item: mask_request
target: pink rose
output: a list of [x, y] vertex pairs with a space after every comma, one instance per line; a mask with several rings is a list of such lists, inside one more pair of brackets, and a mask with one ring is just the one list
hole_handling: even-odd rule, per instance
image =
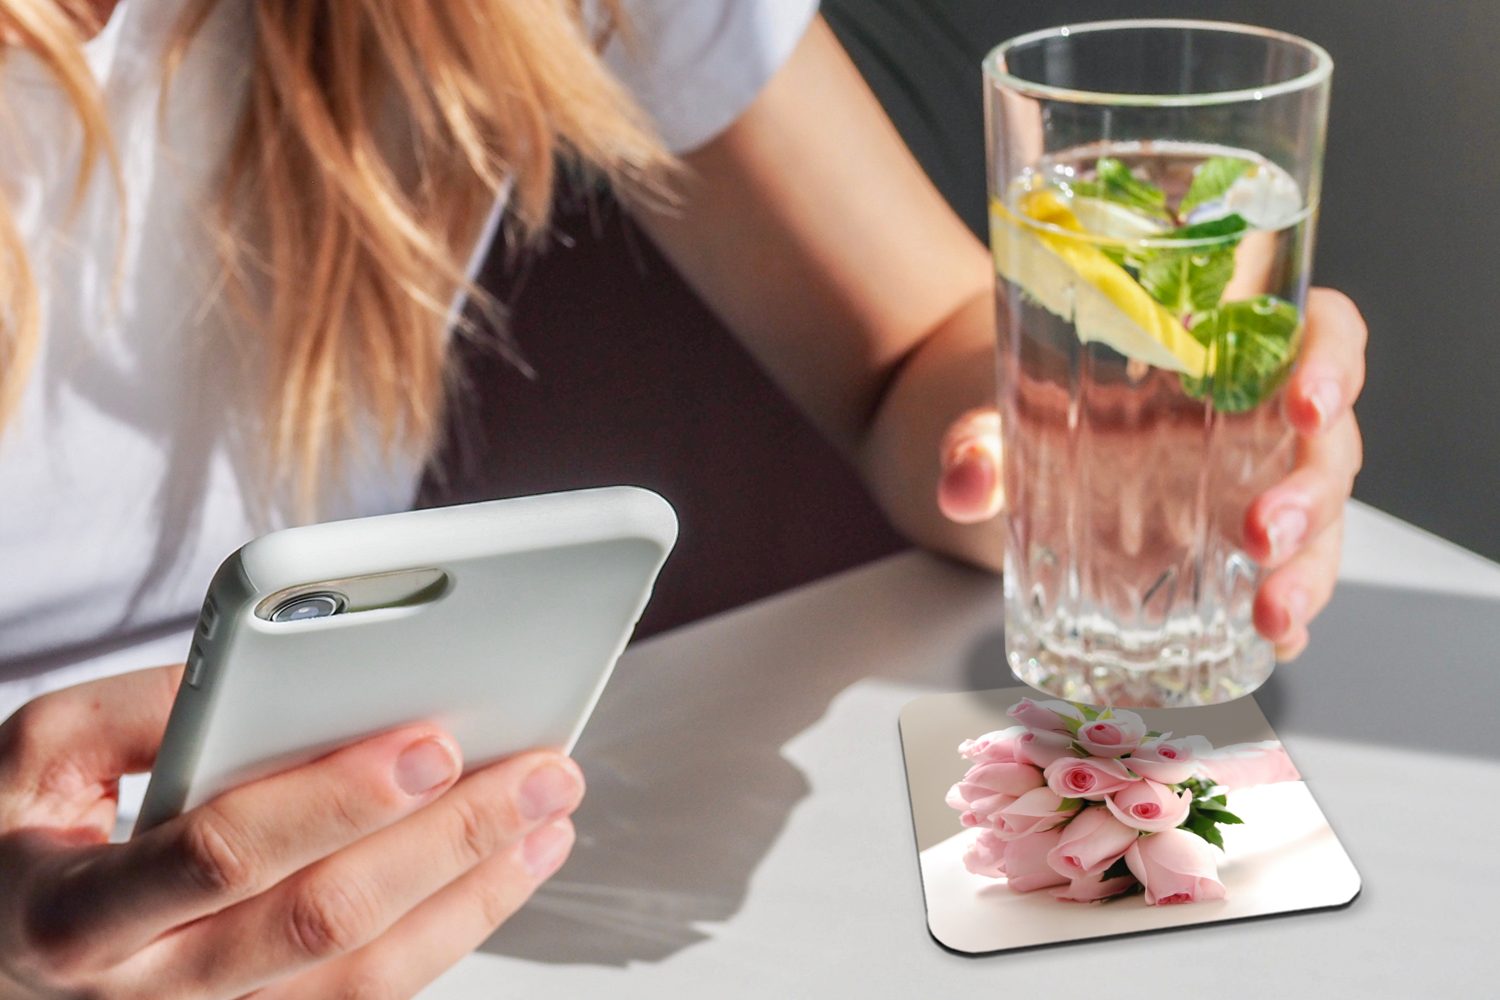
[[1092, 806], [1085, 809], [1064, 828], [1058, 843], [1048, 854], [1048, 863], [1054, 870], [1072, 880], [1084, 877], [1097, 877], [1124, 854], [1137, 838], [1137, 832], [1116, 820], [1105, 807]]
[[1119, 760], [1071, 756], [1057, 759], [1047, 766], [1043, 772], [1048, 787], [1060, 796], [1101, 801], [1105, 796], [1140, 780], [1129, 772]]
[[1065, 701], [1051, 700], [1038, 703], [1028, 698], [1024, 698], [1008, 711], [1008, 715], [1030, 729], [1071, 733], [1073, 731], [1064, 723], [1064, 718], [1079, 722], [1085, 721], [1082, 712], [1075, 706]]
[[1103, 757], [1118, 757], [1130, 752], [1140, 745], [1148, 730], [1144, 720], [1135, 713], [1122, 710], [1111, 710], [1109, 715], [1084, 724], [1077, 731], [1077, 741], [1092, 754]]
[[1000, 877], [1004, 872], [1002, 858], [1004, 845], [991, 830], [981, 830], [968, 846], [963, 857], [963, 862], [968, 871], [974, 874], [992, 878]]
[[1000, 811], [995, 821], [995, 829], [1000, 839], [1010, 840], [1055, 827], [1077, 812], [1079, 807], [1064, 809], [1060, 797], [1046, 787], [1039, 787], [1025, 793]]
[[1137, 775], [1166, 784], [1174, 784], [1190, 778], [1197, 768], [1199, 759], [1213, 749], [1208, 740], [1201, 736], [1189, 736], [1175, 739], [1164, 737], [1143, 743], [1130, 754], [1127, 764]]
[[1087, 876], [1072, 880], [1067, 886], [1053, 890], [1052, 895], [1059, 900], [1081, 902], [1092, 902], [1119, 895], [1136, 885], [1136, 880], [1128, 875], [1103, 880], [1097, 877]]
[[1165, 785], [1148, 779], [1135, 782], [1106, 797], [1106, 806], [1114, 817], [1127, 826], [1150, 833], [1157, 833], [1177, 827], [1185, 820], [1191, 807], [1192, 795], [1187, 791], [1175, 793]]
[[1003, 857], [1004, 870], [1008, 886], [1014, 892], [1023, 893], [1066, 883], [1066, 879], [1055, 872], [1047, 862], [1047, 855], [1056, 845], [1063, 831], [1056, 829], [1035, 832], [1015, 839], [1000, 841], [1004, 844]]
[[1044, 768], [1061, 757], [1076, 755], [1072, 747], [1073, 739], [1068, 733], [1043, 730], [1025, 730], [1015, 743], [1016, 759]]
[[962, 756], [977, 763], [1002, 763], [1013, 762], [1017, 760], [1015, 749], [1016, 741], [1028, 731], [1022, 726], [1015, 726], [988, 733], [974, 739], [962, 741], [957, 752]]
[[1225, 888], [1217, 878], [1216, 866], [1211, 847], [1198, 836], [1185, 830], [1173, 829], [1139, 838], [1126, 852], [1125, 857], [1130, 871], [1144, 887], [1147, 905], [1159, 905], [1225, 898]]
[[975, 764], [950, 790], [946, 800], [948, 804], [964, 813], [961, 820], [965, 826], [994, 825], [996, 814], [1027, 792], [1044, 784], [1042, 773], [1032, 765], [1020, 763]]

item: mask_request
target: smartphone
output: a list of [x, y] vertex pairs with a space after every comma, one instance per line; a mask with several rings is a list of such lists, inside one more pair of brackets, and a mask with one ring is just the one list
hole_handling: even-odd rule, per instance
[[417, 721], [433, 721], [455, 736], [469, 769], [536, 746], [571, 750], [650, 596], [655, 578], [676, 540], [677, 522], [671, 506], [657, 494], [636, 487], [608, 487], [286, 528], [248, 543], [224, 562], [211, 581], [135, 830], [138, 834], [245, 782], [301, 764], [367, 736]]

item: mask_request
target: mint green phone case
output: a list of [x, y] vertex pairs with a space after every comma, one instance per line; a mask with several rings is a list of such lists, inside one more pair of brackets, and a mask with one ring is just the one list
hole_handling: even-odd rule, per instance
[[[469, 768], [533, 747], [572, 748], [628, 639], [676, 537], [676, 516], [664, 499], [642, 488], [611, 487], [401, 513], [286, 529], [252, 541], [222, 563], [211, 585], [135, 832], [146, 830], [236, 785], [306, 762], [362, 737], [415, 721], [436, 721], [456, 737]], [[373, 579], [436, 581], [409, 601], [303, 621], [272, 621], [265, 618], [270, 601], [321, 583]]]

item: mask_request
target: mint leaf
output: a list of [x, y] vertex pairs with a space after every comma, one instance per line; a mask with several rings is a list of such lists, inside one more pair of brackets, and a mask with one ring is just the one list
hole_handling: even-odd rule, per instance
[[1153, 298], [1178, 315], [1206, 312], [1216, 307], [1234, 272], [1234, 250], [1248, 225], [1240, 215], [1233, 214], [1223, 218], [1181, 228], [1159, 238], [1176, 241], [1216, 239], [1224, 242], [1206, 246], [1197, 246], [1180, 249], [1160, 248], [1138, 252], [1138, 281]]
[[1132, 875], [1123, 855], [1106, 869], [1101, 875], [1099, 881], [1107, 881], [1113, 878]]
[[1230, 157], [1214, 157], [1203, 162], [1196, 169], [1189, 189], [1178, 207], [1179, 217], [1185, 217], [1200, 204], [1216, 200], [1224, 196], [1228, 190], [1252, 165], [1251, 161]]
[[1245, 412], [1255, 407], [1274, 391], [1287, 371], [1301, 324], [1300, 314], [1293, 304], [1268, 295], [1262, 295], [1251, 299], [1223, 304], [1197, 318], [1189, 331], [1209, 350], [1211, 371], [1204, 379], [1181, 376], [1183, 389], [1194, 398], [1210, 397], [1214, 407], [1223, 413]]
[[1076, 181], [1072, 185], [1075, 195], [1099, 198], [1136, 209], [1157, 218], [1168, 218], [1165, 193], [1154, 185], [1135, 176], [1124, 162], [1112, 157], [1102, 157], [1097, 160], [1094, 179]]

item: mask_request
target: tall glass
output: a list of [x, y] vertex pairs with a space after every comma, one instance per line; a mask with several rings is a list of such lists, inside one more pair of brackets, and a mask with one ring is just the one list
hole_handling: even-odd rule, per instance
[[1325, 50], [1287, 34], [1215, 21], [1106, 21], [1037, 32], [1003, 43], [985, 61], [991, 240], [998, 280], [1000, 397], [1006, 492], [1006, 650], [1012, 670], [1024, 682], [1064, 698], [1119, 706], [1180, 706], [1223, 702], [1258, 688], [1274, 667], [1273, 649], [1255, 634], [1250, 613], [1261, 570], [1243, 549], [1243, 525], [1250, 500], [1289, 471], [1295, 441], [1281, 410], [1282, 385], [1299, 348], [1312, 253], [1331, 69]]

